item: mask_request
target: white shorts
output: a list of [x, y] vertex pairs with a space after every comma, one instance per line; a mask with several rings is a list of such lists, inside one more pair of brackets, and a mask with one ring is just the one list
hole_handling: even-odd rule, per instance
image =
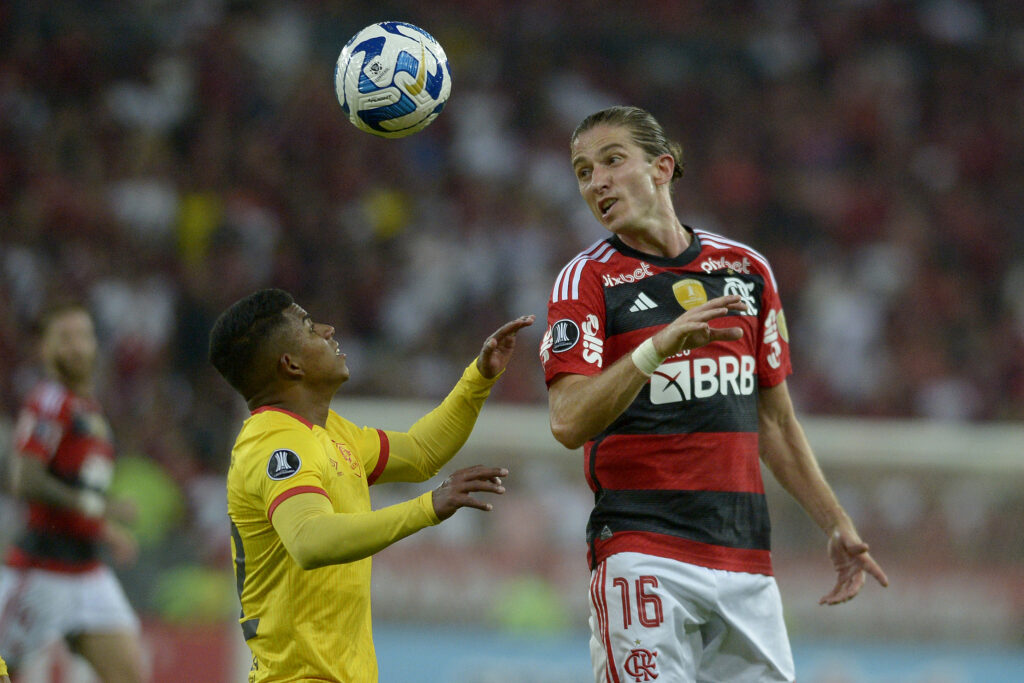
[[0, 570], [0, 651], [10, 666], [16, 667], [31, 655], [61, 639], [85, 633], [102, 633], [139, 632], [139, 622], [113, 572], [106, 565], [83, 573], [64, 573], [35, 569], [19, 569], [3, 566]]
[[636, 553], [621, 553], [610, 556], [592, 573], [590, 592], [591, 656], [596, 683], [641, 683], [646, 681], [758, 683], [795, 680], [794, 666], [782, 613], [781, 598], [773, 576], [710, 569], [660, 557]]

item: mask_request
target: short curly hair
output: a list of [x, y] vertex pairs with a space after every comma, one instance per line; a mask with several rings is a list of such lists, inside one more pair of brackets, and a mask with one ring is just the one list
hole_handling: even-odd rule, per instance
[[261, 357], [277, 337], [277, 333], [288, 324], [283, 312], [295, 302], [292, 295], [281, 289], [265, 289], [253, 293], [235, 302], [218, 317], [210, 333], [208, 357], [211, 363], [226, 380], [247, 399], [264, 386], [271, 376], [272, 369], [260, 363]]

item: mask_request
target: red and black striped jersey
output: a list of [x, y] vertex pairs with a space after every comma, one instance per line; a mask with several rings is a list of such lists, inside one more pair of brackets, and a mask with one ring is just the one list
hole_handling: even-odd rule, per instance
[[[110, 428], [97, 401], [89, 397], [77, 395], [58, 382], [46, 379], [34, 388], [21, 410], [14, 436], [15, 451], [26, 457], [36, 458], [46, 465], [48, 473], [70, 486], [104, 494], [111, 483], [115, 451]], [[29, 501], [27, 528], [8, 553], [7, 562], [11, 566], [44, 568], [54, 571], [78, 572], [90, 569], [99, 564], [99, 538], [103, 520], [88, 517], [76, 510]]]
[[689, 309], [721, 295], [736, 294], [747, 304], [747, 313], [733, 312], [710, 325], [743, 328], [741, 340], [715, 343], [665, 359], [630, 406], [603, 432], [584, 444], [585, 476], [596, 497], [587, 532], [591, 566], [618, 552], [642, 552], [718, 569], [771, 574], [769, 519], [759, 465], [757, 388], [778, 385], [790, 372], [788, 334], [774, 277], [766, 259], [752, 248], [718, 235], [689, 228], [693, 239], [689, 247], [676, 258], [662, 258], [632, 249], [615, 236], [597, 242], [570, 261], [558, 275], [548, 303], [548, 326], [539, 350], [548, 385], [562, 374], [596, 375]]

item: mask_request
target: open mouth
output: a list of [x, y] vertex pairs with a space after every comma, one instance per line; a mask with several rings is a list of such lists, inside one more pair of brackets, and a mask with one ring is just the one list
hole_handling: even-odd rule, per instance
[[599, 202], [598, 207], [600, 211], [602, 216], [606, 216], [614, 205], [617, 203], [617, 199], [613, 198], [608, 198]]

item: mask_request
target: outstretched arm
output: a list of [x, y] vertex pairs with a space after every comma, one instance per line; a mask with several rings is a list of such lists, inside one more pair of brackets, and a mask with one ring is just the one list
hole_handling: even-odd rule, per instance
[[837, 582], [831, 591], [820, 599], [820, 604], [839, 604], [855, 597], [865, 582], [865, 572], [872, 575], [882, 586], [888, 586], [888, 578], [870, 554], [868, 545], [860, 539], [854, 524], [840, 504], [823, 475], [794, 411], [786, 383], [782, 382], [777, 386], [761, 389], [759, 394], [760, 450], [761, 457], [778, 481], [802, 506], [828, 537], [828, 552], [837, 573]]
[[377, 482], [415, 482], [424, 481], [435, 475], [459, 450], [469, 437], [481, 409], [494, 383], [506, 368], [514, 353], [517, 333], [534, 322], [534, 315], [520, 317], [503, 325], [486, 339], [477, 358], [465, 371], [461, 379], [441, 404], [414, 424], [407, 433], [387, 431], [391, 451], [388, 462]]
[[[561, 375], [549, 387], [549, 410], [552, 435], [567, 448], [578, 448], [609, 426], [633, 401], [659, 362], [685, 349], [693, 349], [715, 341], [731, 341], [742, 337], [742, 329], [737, 327], [721, 328], [708, 326], [709, 321], [746, 308], [739, 296], [727, 296], [714, 299], [681, 315], [638, 347], [636, 360], [631, 354], [624, 355], [600, 374], [590, 376], [574, 374]], [[655, 367], [641, 368], [645, 361], [653, 363]]]
[[335, 513], [327, 497], [319, 493], [301, 493], [287, 498], [273, 511], [271, 522], [292, 558], [304, 569], [351, 562], [369, 557], [390, 545], [428, 526], [434, 525], [451, 516], [460, 507], [469, 507], [489, 511], [492, 506], [472, 497], [473, 492], [505, 493], [500, 477], [507, 476], [507, 469], [478, 466], [455, 471], [438, 489], [405, 502], [364, 513]]

